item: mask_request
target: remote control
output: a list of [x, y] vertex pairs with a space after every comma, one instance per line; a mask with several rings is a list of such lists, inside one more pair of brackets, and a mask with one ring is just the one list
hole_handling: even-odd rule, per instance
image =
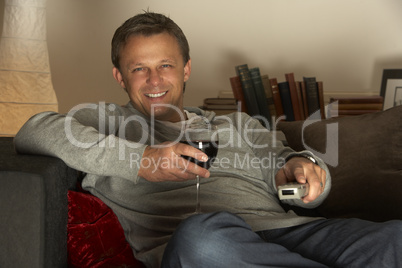
[[308, 194], [309, 186], [308, 184], [290, 183], [291, 184], [287, 184], [279, 186], [278, 187], [278, 195], [280, 200], [291, 199], [300, 199]]

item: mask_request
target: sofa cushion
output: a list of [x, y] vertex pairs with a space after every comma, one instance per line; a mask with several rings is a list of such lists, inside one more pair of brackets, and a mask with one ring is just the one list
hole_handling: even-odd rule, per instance
[[290, 147], [298, 151], [308, 149], [313, 151], [317, 156], [321, 156], [328, 165], [332, 178], [332, 189], [330, 195], [318, 209], [321, 214], [326, 217], [356, 217], [376, 221], [383, 221], [393, 219], [402, 219], [402, 211], [399, 207], [402, 203], [402, 197], [401, 193], [402, 183], [402, 106], [398, 106], [385, 111], [357, 116], [340, 117], [323, 120], [313, 123], [306, 121], [284, 122], [279, 123], [278, 128], [283, 131]]
[[116, 216], [109, 207], [108, 207], [98, 198], [88, 193], [68, 191], [68, 224], [67, 228], [68, 234], [68, 243], [67, 241], [69, 266], [72, 267], [144, 267], [143, 264], [135, 259], [131, 248], [125, 239], [124, 232]]
[[[0, 182], [1, 186], [0, 195], [1, 212], [0, 237], [0, 267], [64, 267], [67, 262], [67, 190], [75, 187], [77, 179], [77, 171], [70, 168], [61, 160], [53, 157], [35, 155], [17, 154], [12, 137], [0, 137]], [[39, 222], [33, 221], [31, 217], [35, 217], [39, 216]]]

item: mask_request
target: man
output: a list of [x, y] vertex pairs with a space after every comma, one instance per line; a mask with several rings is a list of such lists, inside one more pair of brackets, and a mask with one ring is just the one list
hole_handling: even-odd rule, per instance
[[[112, 43], [113, 76], [128, 94], [130, 101], [124, 108], [113, 104], [92, 104], [76, 107], [66, 115], [51, 113], [41, 113], [29, 120], [14, 139], [18, 152], [52, 155], [61, 158], [70, 166], [87, 173], [82, 185], [113, 209], [137, 258], [150, 267], [307, 267], [384, 265], [388, 261], [393, 264], [401, 259], [398, 255], [401, 225], [397, 222], [380, 225], [358, 220], [330, 220], [297, 216], [293, 211], [285, 212], [277, 196], [277, 186], [289, 182], [308, 183], [310, 188], [307, 196], [300, 200], [290, 200], [289, 204], [310, 208], [320, 205], [330, 191], [330, 178], [328, 170], [322, 161], [309, 152], [294, 152], [276, 141], [275, 137], [256, 120], [242, 113], [234, 113], [224, 117], [216, 117], [214, 113], [183, 107], [184, 86], [191, 73], [191, 62], [187, 40], [178, 26], [171, 20], [163, 15], [147, 12], [129, 19], [116, 30]], [[198, 116], [217, 126], [219, 134], [219, 149], [215, 164], [207, 170], [185, 160], [183, 154], [205, 162], [208, 156], [193, 147], [178, 142], [183, 125]], [[195, 178], [201, 176], [201, 203], [203, 214], [190, 216], [195, 207]], [[378, 236], [387, 241], [386, 245], [377, 245]], [[398, 227], [397, 236], [391, 233]]]

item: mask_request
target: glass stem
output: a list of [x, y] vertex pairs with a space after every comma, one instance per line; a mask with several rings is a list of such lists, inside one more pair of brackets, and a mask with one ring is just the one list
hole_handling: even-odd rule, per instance
[[200, 191], [200, 178], [197, 174], [196, 177], [196, 208], [195, 213], [197, 213], [197, 214], [201, 212], [200, 205], [199, 195]]

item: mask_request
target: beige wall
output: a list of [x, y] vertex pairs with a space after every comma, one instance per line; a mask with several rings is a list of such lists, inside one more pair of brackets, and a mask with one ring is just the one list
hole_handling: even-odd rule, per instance
[[0, 0], [0, 33], [2, 33], [3, 27], [3, 18], [4, 14], [3, 13], [5, 12], [3, 12], [5, 4], [5, 0]]
[[230, 90], [229, 77], [235, 76], [234, 65], [248, 63], [250, 67], [259, 66], [262, 72], [283, 81], [285, 72], [294, 72], [297, 79], [307, 76], [314, 76], [323, 81], [326, 91], [372, 92], [379, 93], [382, 68], [402, 68], [402, 0], [254, 0], [250, 1], [230, 0], [190, 0], [186, 1], [172, 0], [168, 1], [152, 0], [48, 0], [47, 9], [48, 41], [50, 61], [53, 82], [59, 102], [59, 111], [66, 112], [77, 103], [104, 101], [125, 104], [128, 98], [111, 76], [110, 49], [110, 41], [114, 31], [125, 19], [145, 9], [170, 15], [183, 29], [190, 43], [193, 70], [185, 96], [185, 105], [201, 105], [203, 97], [216, 97], [220, 90]]

